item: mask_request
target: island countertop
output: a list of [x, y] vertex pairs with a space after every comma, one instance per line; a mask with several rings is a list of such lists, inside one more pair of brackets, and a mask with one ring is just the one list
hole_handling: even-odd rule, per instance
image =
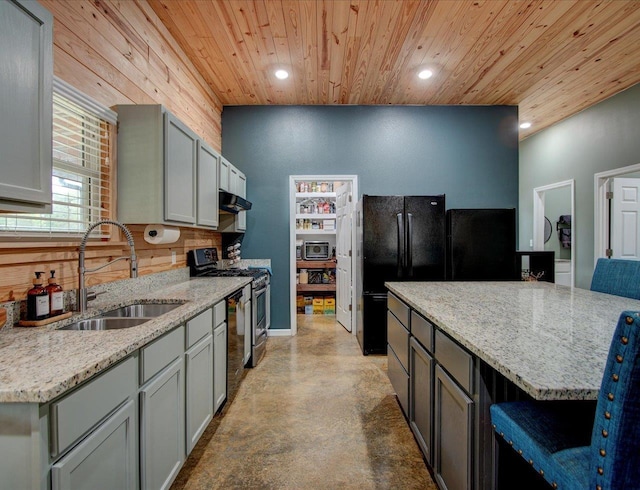
[[[195, 278], [161, 288], [130, 290], [94, 301], [87, 313], [75, 315], [67, 320], [46, 326], [5, 328], [0, 331], [0, 403], [43, 403], [48, 402], [96, 374], [111, 366], [164, 333], [176, 327], [250, 282], [251, 278], [243, 277], [226, 278]], [[182, 306], [140, 325], [130, 328], [102, 331], [87, 331], [57, 330], [62, 326], [84, 318], [94, 316], [110, 309], [131, 304], [138, 301], [163, 303], [172, 302], [185, 302]]]
[[599, 390], [611, 340], [620, 314], [625, 310], [640, 311], [640, 301], [631, 299], [543, 282], [386, 282], [388, 289], [487, 364], [534, 398], [539, 400], [568, 399], [581, 400], [596, 399]]

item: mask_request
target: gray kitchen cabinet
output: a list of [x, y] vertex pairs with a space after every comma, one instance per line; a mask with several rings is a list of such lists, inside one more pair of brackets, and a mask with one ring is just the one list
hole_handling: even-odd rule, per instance
[[211, 327], [209, 327], [209, 333], [185, 353], [186, 367], [186, 447], [187, 455], [191, 452], [212, 418], [214, 412], [213, 407], [214, 394], [213, 365], [214, 360], [213, 343], [213, 337], [211, 333]]
[[203, 226], [217, 228], [219, 223], [218, 171], [220, 156], [211, 148], [199, 140], [197, 159], [197, 224]]
[[52, 490], [108, 490], [112, 489], [133, 490], [138, 488], [138, 465], [137, 442], [138, 434], [136, 422], [137, 407], [134, 400], [130, 400], [109, 417], [67, 454], [52, 466]]
[[119, 105], [115, 107], [118, 114], [118, 219], [123, 222], [144, 224], [155, 223], [165, 223], [171, 225], [217, 227], [217, 188], [218, 164], [217, 154], [203, 143], [194, 132], [161, 105]]
[[180, 356], [175, 360], [140, 389], [140, 459], [141, 485], [143, 489], [168, 489], [185, 461], [185, 422], [184, 407], [185, 403], [184, 380], [184, 356]]
[[53, 18], [48, 10], [34, 1], [11, 0], [0, 2], [0, 69], [0, 112], [3, 116], [0, 120], [0, 211], [28, 212], [35, 213], [50, 212], [52, 185], [52, 89], [53, 73], [52, 40]]
[[434, 359], [413, 336], [410, 341], [409, 361], [410, 365], [409, 410], [409, 422], [410, 426], [427, 462], [433, 465], [432, 436], [433, 394], [433, 385]]
[[434, 390], [435, 394], [434, 417], [434, 474], [439, 487], [444, 490], [467, 490], [473, 488], [473, 458], [474, 402], [438, 364], [435, 369], [435, 383]]
[[[246, 199], [247, 195], [246, 190], [246, 176], [238, 169], [227, 160], [222, 157], [220, 161], [220, 178], [226, 180], [225, 187], [221, 184], [221, 189]], [[227, 232], [246, 232], [246, 211], [241, 211], [236, 214], [222, 214], [220, 217], [220, 231]]]
[[165, 180], [164, 178], [165, 191], [164, 212], [166, 220], [192, 224], [196, 222], [196, 175], [198, 137], [183, 123], [169, 112], [164, 112], [164, 129], [165, 133], [164, 144], [165, 157], [164, 162]]
[[230, 181], [230, 176], [232, 164], [225, 158], [221, 156], [220, 160], [219, 173], [219, 189], [224, 191], [231, 192]]
[[213, 382], [214, 392], [214, 413], [218, 411], [226, 399], [227, 395], [227, 354], [228, 328], [225, 320], [214, 328], [213, 336], [214, 352], [214, 378]]

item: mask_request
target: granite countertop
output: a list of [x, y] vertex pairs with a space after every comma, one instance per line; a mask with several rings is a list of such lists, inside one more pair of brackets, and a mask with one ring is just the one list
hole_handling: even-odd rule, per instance
[[565, 399], [587, 400], [597, 398], [612, 337], [620, 314], [625, 310], [640, 311], [640, 301], [631, 299], [543, 282], [405, 282], [391, 282], [386, 284], [391, 291], [486, 363], [533, 397], [540, 400]]
[[[0, 331], [0, 402], [45, 403], [112, 365], [164, 333], [174, 328], [249, 283], [252, 279], [245, 277], [226, 278], [195, 278], [170, 285], [161, 285], [155, 288], [133, 287], [99, 297], [84, 314], [75, 314], [69, 319], [39, 327], [25, 327], [5, 328]], [[98, 331], [84, 331], [58, 330], [58, 328], [82, 318], [90, 317], [114, 308], [131, 304], [138, 301], [161, 303], [185, 301], [185, 304], [166, 314], [135, 327], [116, 330]], [[134, 286], [139, 283], [131, 282]]]

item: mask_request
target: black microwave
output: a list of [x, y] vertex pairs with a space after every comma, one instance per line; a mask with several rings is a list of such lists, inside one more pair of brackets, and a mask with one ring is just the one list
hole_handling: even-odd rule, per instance
[[305, 241], [303, 248], [303, 254], [304, 260], [328, 260], [330, 256], [329, 248], [330, 246], [328, 241]]

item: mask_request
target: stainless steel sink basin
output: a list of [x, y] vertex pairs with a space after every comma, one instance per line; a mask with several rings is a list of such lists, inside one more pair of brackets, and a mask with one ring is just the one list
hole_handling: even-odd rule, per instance
[[99, 318], [154, 318], [169, 312], [182, 305], [182, 303], [173, 303], [171, 304], [135, 304], [108, 311], [99, 315]]
[[106, 318], [98, 317], [96, 318], [86, 319], [61, 327], [60, 330], [108, 330], [128, 328], [142, 324], [150, 320], [149, 318]]

